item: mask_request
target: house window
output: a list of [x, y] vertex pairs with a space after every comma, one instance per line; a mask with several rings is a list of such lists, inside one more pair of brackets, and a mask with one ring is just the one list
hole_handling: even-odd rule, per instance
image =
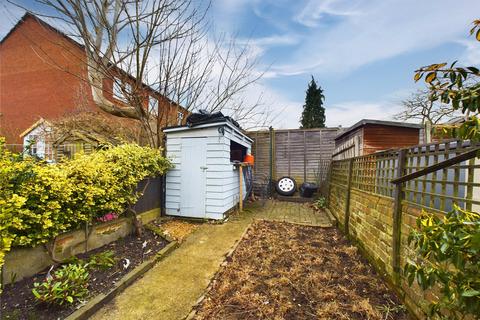
[[27, 148], [29, 148], [29, 154], [33, 156], [37, 155], [37, 147], [38, 135], [30, 135], [28, 139], [28, 144]]
[[178, 125], [181, 125], [183, 121], [184, 115], [183, 113], [179, 111], [177, 114], [177, 121]]
[[158, 110], [159, 102], [155, 97], [151, 96], [150, 95], [149, 100], [148, 107], [149, 113], [153, 115], [157, 115], [158, 114]]
[[113, 94], [116, 99], [121, 100], [125, 102], [127, 101], [127, 98], [122, 90], [122, 85], [123, 85], [126, 92], [131, 92], [132, 90], [131, 84], [127, 83], [123, 83], [119, 78], [115, 77], [113, 81]]

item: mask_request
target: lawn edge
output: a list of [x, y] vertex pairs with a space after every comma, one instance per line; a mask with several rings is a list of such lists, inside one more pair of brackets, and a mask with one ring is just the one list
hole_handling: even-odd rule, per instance
[[217, 277], [220, 273], [226, 267], [228, 263], [227, 259], [232, 256], [235, 251], [244, 238], [245, 236], [252, 227], [254, 223], [264, 219], [253, 219], [253, 221], [249, 223], [239, 239], [235, 243], [225, 255], [224, 258], [220, 264], [218, 269], [213, 276], [210, 281], [203, 294], [200, 296], [192, 307], [190, 312], [182, 319], [187, 320], [191, 320], [194, 318], [198, 311], [197, 307], [201, 304], [206, 297], [207, 292], [208, 293], [215, 282]]
[[64, 319], [66, 320], [82, 320], [87, 319], [100, 309], [104, 305], [109, 302], [154, 266], [158, 262], [169, 255], [179, 245], [177, 241], [171, 241], [154, 256], [148, 260], [143, 262], [117, 282], [113, 288], [106, 293], [101, 293], [97, 295], [90, 300], [83, 306]]

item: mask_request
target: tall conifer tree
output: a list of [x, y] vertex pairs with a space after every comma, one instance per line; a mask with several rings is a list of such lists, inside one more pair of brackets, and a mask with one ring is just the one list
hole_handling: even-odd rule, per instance
[[325, 107], [324, 109], [323, 104], [325, 97], [323, 91], [319, 85], [318, 87], [313, 76], [307, 88], [305, 102], [300, 122], [301, 124], [301, 128], [307, 129], [310, 128], [321, 128], [325, 127]]

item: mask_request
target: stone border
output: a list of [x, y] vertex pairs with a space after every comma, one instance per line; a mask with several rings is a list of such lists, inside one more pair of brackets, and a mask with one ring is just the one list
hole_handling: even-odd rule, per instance
[[87, 319], [109, 302], [115, 297], [149, 270], [158, 262], [164, 258], [179, 246], [177, 241], [173, 241], [158, 252], [155, 256], [139, 265], [134, 269], [123, 277], [120, 281], [118, 281], [112, 289], [106, 293], [100, 293], [89, 301], [83, 306], [64, 319], [67, 320], [82, 320]]

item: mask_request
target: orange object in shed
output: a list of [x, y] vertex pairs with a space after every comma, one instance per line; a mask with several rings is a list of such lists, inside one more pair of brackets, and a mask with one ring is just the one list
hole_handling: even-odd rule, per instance
[[244, 162], [251, 164], [249, 165], [254, 165], [254, 156], [250, 154], [246, 154], [244, 158]]

